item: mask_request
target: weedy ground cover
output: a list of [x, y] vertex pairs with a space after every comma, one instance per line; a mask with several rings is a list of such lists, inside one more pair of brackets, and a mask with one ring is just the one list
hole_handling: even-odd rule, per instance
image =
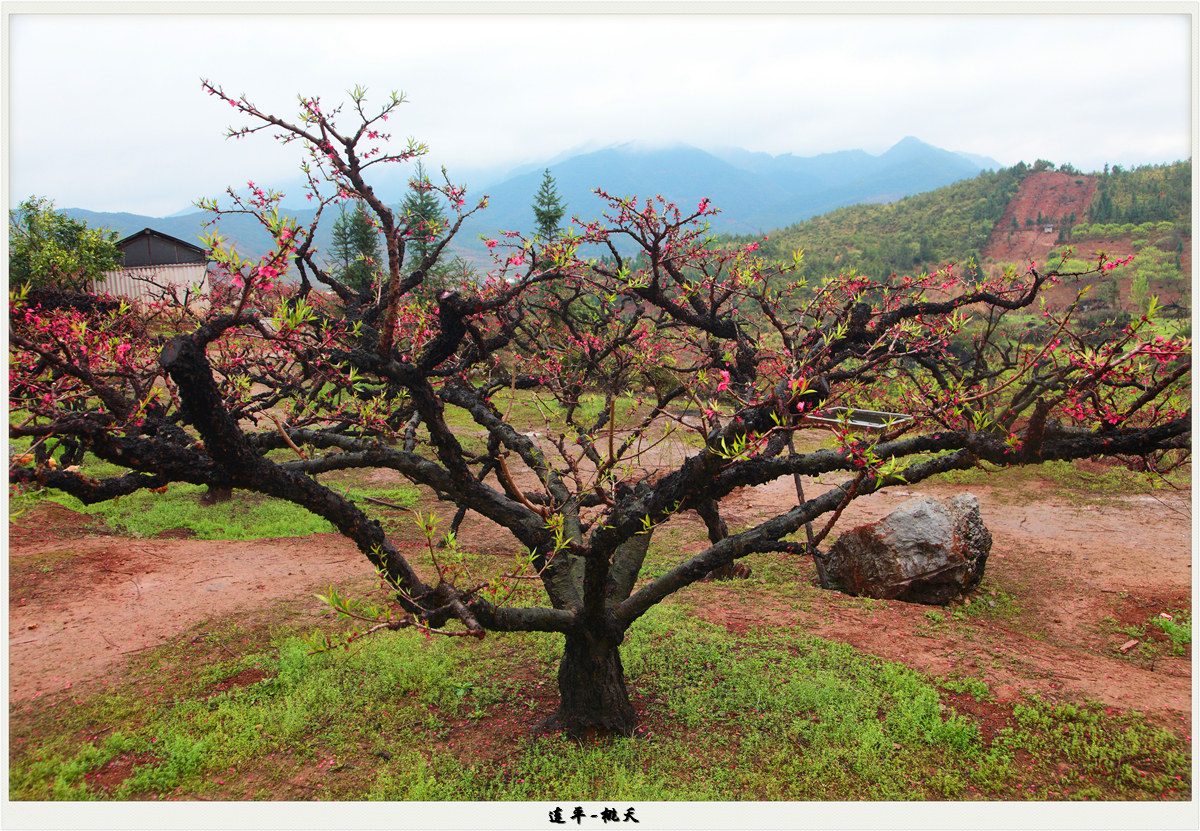
[[[165, 531], [177, 531], [198, 539], [244, 540], [307, 536], [316, 533], [330, 533], [335, 531], [329, 522], [293, 503], [242, 491], [234, 491], [230, 499], [209, 504], [202, 501], [208, 490], [203, 486], [175, 482], [162, 491], [141, 490], [109, 501], [88, 505], [65, 493], [36, 488], [24, 488], [10, 494], [10, 516], [17, 516], [42, 501], [55, 502], [75, 512], [94, 517], [103, 522], [114, 532], [136, 538], [153, 537]], [[412, 486], [363, 488], [355, 483], [352, 495], [357, 498], [369, 497], [406, 508], [416, 505], [419, 494]], [[121, 475], [125, 470], [86, 453], [79, 466], [80, 473], [96, 478]], [[368, 514], [375, 516], [381, 513], [382, 506], [364, 500], [361, 505]], [[12, 449], [13, 454], [26, 452], [29, 441], [24, 440], [25, 446]]]
[[1160, 617], [1150, 619], [1149, 624], [1158, 627], [1166, 634], [1171, 644], [1172, 650], [1175, 654], [1183, 654], [1186, 646], [1191, 644], [1191, 620], [1174, 617], [1168, 619]]
[[[1148, 619], [1143, 623], [1136, 625], [1118, 626], [1118, 631], [1131, 638], [1149, 640], [1148, 648], [1153, 661], [1160, 651], [1179, 656], [1186, 655], [1191, 642], [1191, 619], [1186, 614], [1177, 611], [1173, 614], [1165, 613]], [[1103, 622], [1110, 623], [1117, 623], [1110, 617]]]
[[[1190, 744], [1142, 717], [1095, 704], [1055, 705], [1035, 699], [1000, 706], [986, 676], [953, 674], [941, 680], [854, 648], [762, 622], [734, 634], [693, 614], [697, 606], [721, 596], [766, 598], [776, 605], [801, 607], [811, 598], [797, 586], [802, 570], [795, 558], [756, 558], [754, 581], [696, 585], [687, 595], [654, 609], [631, 630], [622, 654], [641, 726], [635, 738], [577, 742], [561, 736], [532, 737], [528, 729], [554, 709], [561, 635], [489, 635], [501, 648], [482, 648], [472, 639], [426, 639], [410, 631], [358, 641], [347, 650], [312, 656], [306, 641], [313, 619], [296, 614], [294, 600], [255, 611], [272, 622], [249, 626], [238, 616], [206, 622], [133, 659], [122, 682], [72, 690], [14, 704], [10, 712], [10, 798], [15, 800], [140, 799], [298, 800], [306, 799], [457, 800], [621, 800], [1190, 799]], [[273, 501], [236, 494], [225, 516], [198, 505], [199, 490], [175, 485], [144, 503], [126, 497], [94, 513], [122, 533], [152, 535], [177, 526], [228, 538], [308, 533], [300, 517], [276, 515]], [[988, 578], [970, 606], [925, 611], [923, 623], [932, 637], [964, 634], [975, 619], [1002, 621], [1024, 613], [1011, 587]], [[961, 473], [960, 484], [983, 482], [1020, 489], [1021, 477], [1044, 474], [1053, 488], [1102, 499], [1127, 483], [1127, 471], [1082, 476], [1075, 466], [1049, 464], [1036, 470]], [[643, 576], [649, 579], [675, 565], [703, 526], [667, 525], [654, 536]], [[404, 487], [366, 489], [345, 473], [322, 482], [408, 508], [419, 506], [414, 491]], [[1180, 650], [1190, 643], [1190, 620], [1151, 619]], [[964, 700], [999, 711], [1010, 726], [984, 732]], [[361, 507], [419, 539], [411, 518], [364, 500]], [[30, 501], [48, 497], [31, 491], [12, 500], [15, 513]], [[497, 561], [465, 551], [481, 574]], [[534, 601], [532, 582], [513, 597], [515, 605]], [[92, 511], [67, 497], [53, 497], [79, 512]], [[512, 405], [529, 407], [533, 430], [535, 405], [518, 397]], [[317, 624], [330, 633], [339, 627], [330, 617]], [[863, 611], [883, 602], [860, 600]], [[828, 441], [814, 430], [808, 441]]]
[[1045, 463], [1036, 467], [1016, 467], [1000, 470], [984, 467], [949, 472], [939, 477], [939, 482], [967, 486], [990, 485], [1004, 489], [1004, 493], [1016, 501], [1035, 501], [1041, 497], [1037, 491], [1020, 486], [1025, 482], [1039, 481], [1076, 500], [1097, 501], [1131, 495], [1151, 495], [1161, 489], [1184, 488], [1190, 485], [1190, 468], [1175, 470], [1163, 476], [1155, 476], [1118, 466], [1098, 466], [1085, 468], [1076, 463], [1056, 461]]
[[[765, 628], [738, 636], [692, 617], [676, 605], [663, 605], [632, 630], [624, 654], [632, 694], [644, 722], [636, 738], [578, 742], [561, 736], [530, 737], [527, 732], [552, 699], [560, 635], [501, 636], [504, 648], [488, 651], [465, 639], [427, 639], [410, 632], [359, 642], [348, 650], [312, 656], [294, 628], [281, 624], [244, 630], [236, 621], [214, 621], [138, 658], [125, 684], [94, 695], [72, 692], [17, 706], [11, 714], [10, 799], [306, 799], [477, 800], [601, 799], [626, 801], [750, 799], [801, 800], [1188, 798], [1191, 763], [1185, 746], [1168, 732], [1098, 705], [1056, 707], [1031, 699], [1013, 708], [1016, 725], [991, 738], [946, 702], [948, 689], [986, 699], [986, 682], [963, 678], [940, 687], [920, 673], [835, 642]], [[238, 644], [239, 658], [213, 645]]]

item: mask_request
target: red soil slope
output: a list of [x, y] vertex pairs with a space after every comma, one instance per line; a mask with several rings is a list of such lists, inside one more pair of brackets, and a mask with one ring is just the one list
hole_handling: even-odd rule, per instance
[[[1020, 270], [1031, 261], [1040, 266], [1045, 263], [1051, 250], [1063, 247], [1058, 238], [1062, 220], [1074, 213], [1077, 223], [1085, 221], [1085, 213], [1097, 189], [1098, 179], [1091, 176], [1043, 171], [1029, 174], [997, 223], [989, 240], [981, 252], [986, 262], [1016, 264]], [[1093, 239], [1071, 242], [1076, 258], [1093, 264], [1101, 251], [1112, 261], [1136, 253], [1130, 235], [1105, 239]], [[1178, 302], [1190, 305], [1187, 280], [1153, 284], [1151, 288], [1163, 304]], [[1052, 306], [1063, 308], [1074, 300], [1083, 283], [1070, 283], [1046, 290], [1046, 300]], [[1121, 308], [1132, 311], [1135, 306], [1131, 297], [1131, 276], [1125, 275], [1119, 280]], [[1191, 240], [1186, 238], [1181, 263], [1184, 275], [1191, 274]], [[1018, 229], [1014, 231], [1011, 225], [1015, 217]], [[1039, 213], [1044, 221], [1037, 225]], [[1027, 225], [1026, 220], [1033, 220], [1035, 225]]]
[[[1073, 175], [1050, 171], [1029, 174], [1023, 182], [1017, 195], [1010, 201], [982, 253], [985, 258], [990, 257], [996, 261], [1022, 264], [1029, 261], [1044, 262], [1049, 251], [1055, 247], [1062, 221], [1074, 213], [1077, 222], [1081, 222], [1097, 188], [1097, 180], [1093, 177]], [[1035, 223], [1040, 213], [1044, 224], [1027, 226], [1026, 221], [1032, 219]], [[1012, 222], [1015, 217], [1019, 230], [1012, 230]], [[1045, 225], [1051, 225], [1053, 230], [1046, 232]]]

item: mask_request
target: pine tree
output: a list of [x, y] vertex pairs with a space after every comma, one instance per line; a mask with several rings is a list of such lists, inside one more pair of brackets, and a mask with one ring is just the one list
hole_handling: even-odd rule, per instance
[[410, 232], [406, 245], [406, 264], [410, 272], [423, 261], [442, 233], [445, 225], [445, 212], [438, 200], [422, 164], [417, 162], [416, 174], [410, 182], [410, 192], [401, 205], [401, 212], [409, 223]]
[[566, 207], [559, 197], [554, 179], [547, 167], [544, 173], [544, 178], [532, 207], [535, 215], [537, 234], [544, 240], [549, 239], [557, 235], [559, 231], [559, 223], [564, 215]]
[[1114, 309], [1119, 308], [1120, 292], [1118, 281], [1114, 278], [1101, 285], [1099, 292], [1100, 298], [1104, 300]]
[[334, 275], [344, 283], [360, 290], [372, 286], [374, 273], [380, 260], [379, 237], [376, 227], [364, 204], [359, 200], [353, 211], [347, 212], [344, 206], [332, 229], [332, 240], [329, 250], [333, 258], [331, 266]]

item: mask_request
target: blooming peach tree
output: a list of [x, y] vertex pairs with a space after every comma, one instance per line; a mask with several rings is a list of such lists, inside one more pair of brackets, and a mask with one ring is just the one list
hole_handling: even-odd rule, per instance
[[[405, 261], [415, 235], [429, 232], [387, 207], [368, 182], [369, 167], [413, 160], [425, 151], [418, 143], [390, 153], [384, 129], [403, 99], [395, 94], [377, 111], [356, 88], [344, 112], [301, 97], [299, 119], [283, 120], [206, 82], [205, 89], [249, 122], [233, 136], [265, 132], [302, 147], [315, 220], [303, 227], [279, 212], [279, 195], [252, 185], [216, 211], [252, 213], [272, 233], [276, 246], [260, 260], [247, 262], [214, 233], [211, 256], [226, 270], [225, 288], [206, 316], [158, 343], [130, 326], [131, 309], [87, 318], [82, 312], [46, 312], [12, 296], [10, 398], [26, 414], [9, 431], [51, 447], [76, 445], [130, 472], [97, 480], [61, 465], [14, 464], [9, 482], [61, 489], [90, 503], [177, 481], [251, 491], [305, 506], [352, 540], [389, 588], [389, 603], [372, 608], [332, 592], [325, 599], [367, 631], [403, 629], [482, 638], [487, 632], [550, 631], [565, 636], [559, 673], [560, 707], [543, 722], [548, 730], [633, 732], [638, 718], [626, 690], [619, 648], [629, 628], [657, 603], [714, 573], [728, 574], [762, 551], [819, 558], [819, 545], [850, 501], [883, 488], [981, 465], [999, 467], [1109, 455], [1160, 471], [1184, 461], [1190, 448], [1190, 344], [1150, 334], [1151, 314], [1096, 346], [1072, 328], [1074, 309], [1039, 306], [1040, 294], [1059, 277], [1036, 269], [979, 282], [960, 280], [954, 270], [874, 281], [849, 272], [809, 284], [793, 277], [797, 264], [764, 262], [754, 244], [729, 248], [710, 237], [707, 221], [717, 209], [706, 201], [687, 209], [661, 199], [598, 194], [603, 214], [548, 240], [512, 232], [487, 242], [492, 267], [431, 298], [418, 289], [466, 218], [487, 206], [447, 180], [435, 188], [450, 217], [418, 262]], [[420, 557], [409, 556], [343, 492], [320, 483], [321, 473], [388, 468], [456, 507], [453, 528], [468, 520], [502, 528], [525, 554], [516, 571], [476, 574], [453, 544], [439, 549], [431, 519], [421, 517], [431, 543]], [[369, 283], [349, 287], [327, 272], [312, 243], [325, 206], [350, 199], [364, 203], [383, 234], [387, 254]], [[734, 489], [818, 474], [842, 482], [766, 519], [733, 534], [722, 519], [722, 502]], [[832, 407], [885, 410], [909, 415], [868, 436], [833, 418], [834, 447], [798, 454], [792, 436]], [[709, 538], [662, 575], [641, 573], [652, 535], [690, 511], [704, 520]], [[519, 430], [507, 404], [518, 394], [555, 413], [555, 428], [541, 435]], [[506, 603], [520, 577], [538, 585], [540, 603]], [[670, 434], [691, 435], [686, 457], [662, 452]], [[1040, 313], [1043, 327], [1012, 327], [1010, 314]], [[267, 455], [284, 447], [297, 451], [289, 462]]]

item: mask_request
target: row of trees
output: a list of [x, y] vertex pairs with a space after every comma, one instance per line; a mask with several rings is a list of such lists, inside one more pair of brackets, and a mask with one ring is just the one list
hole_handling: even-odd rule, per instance
[[[1052, 171], [1056, 168], [1052, 161], [1038, 158], [1035, 162], [1031, 169], [1034, 172]], [[1062, 173], [1077, 176], [1082, 175], [1080, 171], [1069, 163], [1065, 163], [1058, 166], [1057, 170]], [[1021, 166], [1025, 165], [1022, 161]]]
[[1137, 225], [1130, 223], [1090, 224], [1082, 223], [1072, 227], [1071, 238], [1075, 240], [1100, 239], [1130, 235], [1147, 239], [1160, 239], [1169, 236], [1173, 241], [1178, 238], [1180, 230], [1173, 222], [1167, 221], [1148, 222]]
[[[278, 213], [279, 195], [253, 189], [225, 209], [251, 212], [272, 233], [276, 248], [261, 261], [245, 262], [213, 236], [213, 256], [227, 268], [233, 295], [165, 343], [117, 337], [123, 314], [81, 322], [69, 313], [47, 313], [15, 297], [10, 346], [12, 407], [22, 409], [9, 434], [55, 448], [71, 442], [128, 472], [99, 479], [51, 466], [10, 468], [10, 483], [58, 488], [90, 503], [177, 481], [251, 491], [305, 506], [350, 538], [391, 589], [390, 605], [365, 615], [371, 628], [482, 638], [489, 632], [544, 631], [563, 635], [558, 707], [544, 728], [632, 734], [638, 717], [628, 697], [619, 650], [627, 632], [650, 608], [706, 576], [761, 552], [820, 558], [819, 548], [850, 501], [893, 484], [915, 484], [945, 471], [1111, 455], [1160, 471], [1185, 461], [1190, 447], [1189, 344], [1148, 337], [1140, 320], [1095, 348], [1070, 333], [1069, 312], [1044, 314], [1054, 338], [1035, 340], [1004, 324], [1008, 313], [1034, 308], [1042, 289], [1057, 279], [1035, 270], [967, 285], [948, 272], [873, 280], [848, 272], [809, 280], [761, 256], [760, 242], [714, 246], [706, 229], [713, 205], [678, 206], [660, 198], [600, 194], [605, 216], [553, 234], [551, 200], [539, 235], [506, 232], [493, 246], [493, 265], [469, 285], [428, 295], [425, 282], [465, 219], [487, 205], [449, 182], [427, 185], [446, 208], [446, 222], [431, 240], [426, 217], [385, 206], [367, 182], [374, 166], [416, 161], [424, 146], [389, 147], [384, 129], [404, 99], [394, 94], [379, 109], [368, 109], [364, 90], [351, 91], [348, 112], [302, 97], [297, 119], [280, 118], [206, 81], [205, 90], [246, 119], [233, 136], [267, 132], [307, 153], [308, 190], [320, 209], [305, 227]], [[426, 561], [402, 550], [344, 494], [319, 482], [323, 472], [391, 469], [458, 509], [457, 519], [496, 525], [525, 553], [514, 568], [480, 575], [452, 558]], [[359, 203], [381, 233], [380, 280], [374, 293], [356, 290], [310, 248], [324, 208], [347, 197]], [[722, 519], [722, 502], [732, 491], [785, 478], [818, 475], [839, 482], [748, 528], [732, 531]], [[907, 412], [912, 419], [870, 437], [837, 427], [833, 447], [797, 454], [792, 437], [815, 407], [831, 405]], [[653, 536], [690, 511], [703, 518], [709, 537], [663, 574], [641, 573]], [[563, 427], [544, 438], [523, 431], [493, 399], [503, 389], [554, 409]], [[659, 451], [667, 430], [691, 430], [697, 449], [680, 463]], [[540, 603], [507, 605], [509, 587], [527, 577], [541, 587]], [[960, 286], [953, 300], [930, 302], [925, 291]], [[290, 263], [300, 281], [282, 285], [278, 275]], [[271, 452], [289, 447], [303, 451], [284, 461]], [[637, 258], [623, 256], [621, 240], [637, 246]], [[700, 413], [697, 421], [679, 419], [685, 406]], [[813, 541], [794, 535], [812, 522]]]
[[1140, 166], [1126, 171], [1117, 165], [1111, 169], [1106, 165], [1093, 200], [1086, 213], [1087, 222], [1094, 224], [1134, 224], [1168, 221], [1190, 227], [1191, 215], [1191, 160], [1169, 164]]

